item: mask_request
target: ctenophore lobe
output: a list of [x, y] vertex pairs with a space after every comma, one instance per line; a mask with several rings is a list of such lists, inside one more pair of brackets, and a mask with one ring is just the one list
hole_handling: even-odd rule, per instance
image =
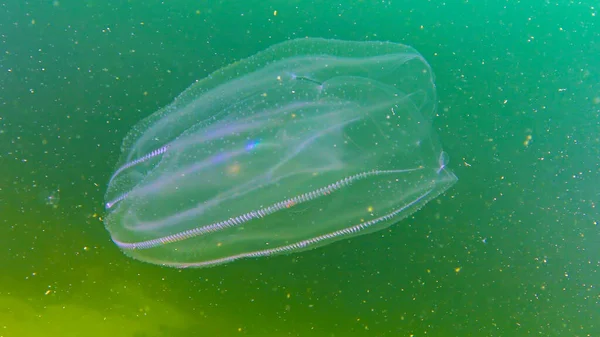
[[445, 165], [447, 157], [438, 143], [430, 123], [437, 105], [434, 78], [430, 67], [419, 53], [406, 45], [383, 42], [353, 42], [318, 39], [298, 39], [275, 45], [253, 56], [230, 65], [193, 84], [170, 104], [138, 123], [124, 139], [121, 157], [107, 187], [105, 224], [116, 244], [128, 255], [146, 262], [175, 267], [205, 267], [245, 258], [296, 252], [317, 247], [345, 238], [383, 229], [406, 217], [449, 188], [458, 179]]

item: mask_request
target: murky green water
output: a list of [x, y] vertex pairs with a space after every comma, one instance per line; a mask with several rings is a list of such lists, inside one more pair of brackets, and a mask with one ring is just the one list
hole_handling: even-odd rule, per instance
[[[11, 1], [0, 6], [0, 336], [460, 336], [595, 336], [600, 334], [600, 238], [598, 222], [600, 133], [600, 25], [597, 5], [569, 3], [471, 2], [449, 3], [358, 1], [310, 3], [305, 1], [145, 2], [58, 1], [38, 3]], [[413, 46], [429, 61], [436, 75], [440, 111], [433, 124], [451, 160], [449, 166], [460, 179], [454, 187], [412, 217], [386, 230], [299, 254], [244, 261], [210, 269], [186, 270], [163, 268], [130, 260], [113, 244], [102, 222], [105, 189], [118, 157], [123, 136], [139, 120], [167, 104], [191, 83], [219, 68], [284, 40], [306, 36], [355, 40], [389, 40]]]

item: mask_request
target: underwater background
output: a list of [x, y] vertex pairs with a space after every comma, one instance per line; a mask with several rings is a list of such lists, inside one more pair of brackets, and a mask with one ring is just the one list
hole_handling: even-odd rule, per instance
[[[0, 337], [41, 336], [475, 336], [600, 336], [600, 187], [600, 4], [592, 1], [250, 1], [9, 1], [0, 5]], [[171, 269], [128, 259], [112, 242], [102, 222], [106, 184], [114, 170], [123, 137], [136, 122], [166, 105], [197, 79], [281, 41], [307, 36], [365, 41], [394, 41], [415, 47], [429, 62], [436, 76], [439, 104], [433, 123], [459, 182], [412, 216], [387, 229], [298, 254], [242, 261], [207, 269]]]

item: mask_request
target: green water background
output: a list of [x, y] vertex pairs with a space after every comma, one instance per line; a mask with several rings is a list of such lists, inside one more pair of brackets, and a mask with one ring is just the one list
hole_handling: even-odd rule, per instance
[[[0, 336], [419, 336], [600, 336], [600, 219], [597, 206], [600, 198], [600, 4], [596, 2], [500, 1], [219, 1], [11, 1], [0, 3]], [[104, 188], [118, 158], [121, 139], [133, 124], [169, 102], [198, 78], [283, 40], [306, 36], [359, 40], [389, 40], [414, 46], [432, 64], [437, 80], [440, 110], [433, 123], [451, 160], [449, 165], [460, 179], [453, 188], [408, 219], [384, 231], [343, 241], [301, 254], [246, 261], [212, 269], [188, 270], [167, 269], [127, 259], [112, 243], [102, 224]]]

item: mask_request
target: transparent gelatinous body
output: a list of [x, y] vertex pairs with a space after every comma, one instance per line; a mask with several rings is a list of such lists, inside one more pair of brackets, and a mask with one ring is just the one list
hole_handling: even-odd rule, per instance
[[431, 123], [436, 104], [434, 79], [430, 67], [421, 55], [409, 46], [383, 42], [352, 42], [317, 39], [299, 39], [275, 45], [251, 57], [228, 66], [193, 84], [171, 103], [137, 124], [123, 142], [121, 159], [107, 187], [105, 224], [115, 243], [130, 256], [151, 263], [179, 267], [204, 267], [244, 258], [295, 252], [313, 248], [344, 238], [382, 229], [404, 218], [447, 189], [457, 180], [445, 165], [447, 157], [436, 140]]

